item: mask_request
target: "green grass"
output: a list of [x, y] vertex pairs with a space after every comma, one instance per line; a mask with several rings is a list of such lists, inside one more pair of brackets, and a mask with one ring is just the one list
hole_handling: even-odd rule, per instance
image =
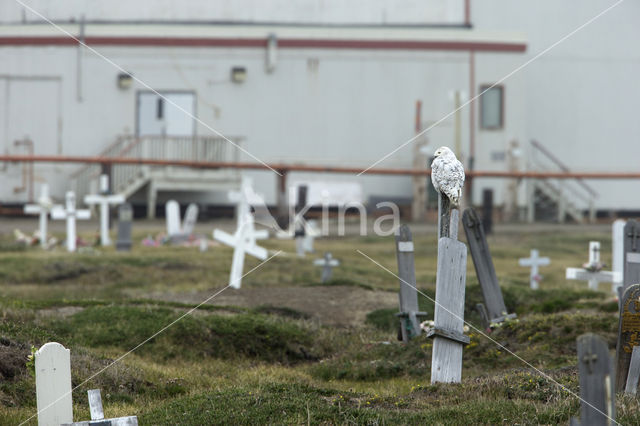
[[[222, 247], [198, 254], [197, 249], [136, 247], [132, 253], [119, 253], [109, 249], [75, 255], [21, 248], [0, 239], [0, 424], [19, 424], [35, 414], [35, 383], [25, 364], [31, 347], [55, 340], [71, 348], [75, 420], [89, 419], [86, 390], [100, 387], [107, 417], [137, 414], [142, 424], [557, 424], [579, 414], [578, 387], [575, 340], [581, 333], [594, 332], [605, 338], [613, 352], [617, 327], [617, 306], [604, 283], [600, 292], [586, 290], [586, 283], [564, 280], [564, 267], [581, 265], [586, 259], [588, 241], [595, 238], [603, 243], [603, 261], [608, 262], [609, 232], [496, 234], [488, 238], [507, 308], [519, 317], [495, 329], [488, 340], [475, 307], [483, 298], [469, 255], [464, 318], [470, 323], [470, 343], [463, 352], [463, 383], [429, 385], [432, 341], [421, 336], [406, 344], [397, 341], [397, 279], [355, 251], [359, 249], [392, 271], [396, 269], [393, 237], [333, 238], [317, 240], [318, 255], [328, 250], [341, 262], [329, 283], [320, 284], [320, 268], [296, 256], [276, 258], [243, 279], [243, 289], [311, 287], [320, 296], [306, 305], [292, 304], [285, 295], [278, 303], [256, 300], [250, 305], [236, 305], [232, 296], [225, 305], [204, 304], [187, 316], [180, 318], [201, 301], [226, 285], [232, 250]], [[436, 237], [432, 234], [415, 236], [416, 270], [420, 309], [432, 316], [435, 291]], [[332, 324], [330, 317], [318, 315], [336, 308], [349, 313], [361, 298], [384, 295], [390, 304], [372, 305], [355, 325]], [[552, 258], [552, 265], [541, 269], [544, 278], [537, 292], [528, 288], [528, 269], [517, 266], [517, 257], [527, 257], [531, 247]], [[640, 424], [640, 405], [636, 398], [617, 396], [618, 421], [624, 424]], [[347, 289], [353, 298], [328, 302], [321, 295]], [[264, 243], [269, 249], [293, 251], [292, 242], [271, 240]], [[246, 271], [260, 263], [247, 257]], [[113, 362], [144, 341], [141, 346], [121, 360]], [[170, 324], [166, 331], [146, 340]], [[532, 366], [552, 378], [540, 376]]]

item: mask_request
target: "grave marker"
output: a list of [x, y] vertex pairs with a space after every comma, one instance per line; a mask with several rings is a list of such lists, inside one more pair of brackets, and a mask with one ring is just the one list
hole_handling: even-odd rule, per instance
[[39, 426], [57, 426], [63, 423], [73, 422], [70, 359], [70, 351], [60, 344], [55, 342], [50, 342], [42, 346], [35, 354], [36, 391]]
[[[47, 222], [49, 213], [54, 206], [49, 194], [49, 188], [47, 184], [43, 184], [41, 187], [41, 193], [36, 204], [28, 204], [24, 206], [24, 214], [39, 214], [39, 222], [40, 246], [45, 249], [47, 245]], [[61, 206], [57, 206], [55, 207], [61, 208]]]
[[577, 338], [577, 347], [581, 408], [580, 420], [571, 418], [571, 425], [607, 425], [615, 423], [615, 387], [611, 361], [607, 344], [605, 340], [595, 334], [587, 333]]
[[138, 426], [137, 416], [130, 416], [105, 419], [102, 404], [101, 394], [99, 389], [94, 389], [92, 390], [88, 390], [88, 397], [91, 419], [90, 421], [82, 421], [62, 424], [61, 426]]
[[634, 220], [629, 220], [624, 227], [624, 255], [623, 282], [623, 293], [631, 285], [640, 283], [640, 224]]
[[178, 202], [174, 200], [168, 200], [165, 205], [165, 211], [167, 231], [167, 235], [170, 237], [177, 235], [181, 233], [180, 218], [180, 208]]
[[604, 264], [600, 262], [600, 243], [592, 240], [589, 244], [589, 262], [583, 266], [585, 268], [566, 268], [566, 279], [579, 280], [583, 280], [588, 281], [589, 289], [597, 291], [599, 282], [613, 282], [620, 277], [618, 275], [615, 271], [603, 271], [601, 270]]
[[76, 202], [75, 193], [69, 190], [66, 194], [66, 210], [59, 206], [54, 207], [51, 211], [51, 215], [53, 219], [58, 220], [66, 219], [66, 244], [68, 252], [76, 252], [76, 241], [77, 237], [76, 232], [76, 220], [87, 220], [91, 217], [90, 210], [76, 210]]
[[109, 222], [110, 204], [117, 205], [125, 202], [125, 197], [121, 194], [109, 194], [109, 179], [108, 175], [100, 175], [100, 194], [94, 194], [85, 196], [84, 201], [87, 205], [100, 205], [100, 237], [102, 246], [112, 245], [109, 236]]
[[130, 203], [124, 203], [118, 207], [118, 231], [116, 245], [116, 249], [119, 251], [130, 251], [132, 246], [132, 236], [131, 238], [132, 231], [133, 209]]
[[636, 395], [637, 391], [638, 384], [640, 377], [640, 346], [634, 346], [632, 352], [626, 383], [625, 390], [626, 394]]
[[400, 306], [400, 312], [396, 314], [400, 319], [401, 340], [406, 343], [412, 338], [421, 335], [420, 321], [422, 317], [426, 317], [428, 313], [419, 311], [414, 262], [414, 246], [410, 229], [406, 224], [399, 227], [395, 233], [398, 273], [400, 284], [399, 300]]
[[618, 291], [618, 288], [623, 286], [624, 262], [624, 230], [626, 222], [627, 221], [618, 219], [612, 223], [612, 270], [617, 273], [619, 278], [612, 283], [612, 292], [617, 295]]
[[332, 268], [338, 266], [339, 266], [339, 261], [333, 258], [331, 252], [326, 252], [323, 258], [314, 260], [314, 265], [323, 267], [321, 279], [321, 282], [324, 283], [328, 282], [331, 278], [332, 274]]
[[193, 234], [199, 211], [199, 209], [197, 205], [193, 203], [190, 203], [186, 210], [182, 228], [182, 233], [188, 237]]
[[487, 326], [493, 323], [498, 323], [502, 322], [506, 319], [516, 318], [516, 314], [508, 314], [499, 284], [485, 234], [485, 230], [482, 222], [474, 209], [468, 208], [464, 212], [462, 221], [478, 280], [481, 286], [485, 307], [479, 309], [482, 314], [486, 314], [485, 322]]
[[519, 265], [525, 267], [530, 267], [530, 288], [535, 290], [539, 289], [539, 283], [543, 277], [539, 273], [539, 266], [548, 266], [550, 263], [550, 259], [547, 257], [539, 257], [539, 251], [536, 249], [531, 249], [529, 258], [523, 258], [519, 259]]
[[439, 215], [438, 226], [439, 232], [435, 306], [434, 317], [434, 326], [426, 336], [434, 339], [432, 352], [431, 375], [431, 383], [442, 382], [453, 382], [457, 383], [461, 382], [462, 359], [463, 345], [469, 344], [469, 336], [463, 335], [466, 267], [467, 250], [465, 245], [457, 240], [459, 211], [452, 207], [448, 198], [439, 192]]
[[623, 391], [625, 387], [634, 346], [640, 346], [640, 284], [634, 284], [626, 289], [621, 299], [617, 346], [616, 347], [616, 382], [618, 391]]
[[230, 198], [238, 202], [237, 209], [237, 228], [233, 236], [216, 228], [213, 233], [214, 239], [224, 244], [234, 248], [233, 258], [231, 270], [229, 286], [236, 288], [240, 288], [241, 284], [245, 253], [253, 256], [261, 260], [266, 260], [268, 253], [266, 249], [257, 245], [256, 241], [260, 239], [264, 239], [268, 238], [268, 230], [255, 230], [254, 216], [251, 212], [249, 204], [249, 200], [252, 190], [249, 179], [243, 179], [241, 193], [230, 193]]

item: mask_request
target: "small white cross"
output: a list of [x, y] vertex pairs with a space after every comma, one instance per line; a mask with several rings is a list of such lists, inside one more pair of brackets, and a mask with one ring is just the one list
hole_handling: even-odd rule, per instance
[[252, 192], [250, 181], [247, 179], [242, 179], [242, 192], [230, 194], [231, 199], [238, 202], [237, 209], [237, 228], [233, 236], [216, 228], [212, 234], [214, 239], [224, 244], [234, 248], [234, 251], [229, 284], [231, 287], [240, 288], [244, 266], [244, 261], [245, 253], [253, 256], [261, 260], [265, 260], [269, 254], [266, 249], [257, 245], [257, 240], [268, 238], [268, 230], [255, 230], [255, 226], [254, 217], [250, 209], [249, 202]]
[[326, 283], [330, 280], [332, 273], [332, 268], [340, 264], [338, 260], [333, 258], [331, 252], [326, 252], [323, 259], [318, 259], [314, 260], [314, 265], [323, 267], [322, 276], [322, 283]]
[[84, 201], [87, 205], [100, 205], [100, 231], [101, 245], [105, 246], [112, 245], [109, 236], [109, 214], [110, 204], [117, 205], [125, 203], [125, 197], [120, 194], [109, 195], [109, 181], [107, 175], [100, 175], [100, 194], [94, 194], [85, 196]]
[[615, 271], [603, 271], [599, 269], [603, 266], [600, 262], [600, 243], [592, 240], [589, 244], [589, 261], [584, 268], [566, 268], [566, 279], [579, 280], [584, 280], [588, 281], [589, 289], [598, 290], [598, 284], [601, 282], [613, 282], [621, 280], [620, 273]]
[[[40, 244], [42, 248], [45, 248], [47, 244], [47, 222], [49, 213], [54, 206], [49, 194], [49, 189], [47, 184], [43, 184], [41, 187], [41, 194], [36, 204], [29, 204], [24, 206], [24, 214], [39, 214], [39, 232]], [[62, 206], [56, 206], [60, 208]]]
[[86, 220], [90, 219], [91, 215], [89, 210], [76, 210], [76, 202], [75, 193], [69, 190], [66, 194], [66, 210], [59, 206], [55, 206], [51, 211], [52, 219], [57, 220], [66, 219], [66, 223], [67, 239], [66, 244], [68, 252], [74, 252], [76, 249], [76, 220]]
[[547, 257], [539, 257], [539, 251], [536, 249], [532, 249], [529, 258], [523, 258], [519, 259], [519, 266], [530, 267], [530, 289], [539, 289], [539, 282], [542, 277], [539, 273], [539, 266], [548, 266], [550, 263], [550, 259]]

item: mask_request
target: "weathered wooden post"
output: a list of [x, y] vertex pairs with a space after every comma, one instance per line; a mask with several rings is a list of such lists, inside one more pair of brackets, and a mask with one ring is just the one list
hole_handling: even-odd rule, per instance
[[461, 378], [463, 345], [469, 344], [469, 336], [463, 335], [466, 267], [467, 250], [465, 245], [457, 240], [459, 211], [451, 206], [449, 199], [439, 192], [439, 231], [435, 310], [434, 315], [434, 326], [426, 335], [434, 339], [433, 343], [431, 373], [431, 383], [442, 382], [460, 382]]
[[484, 189], [482, 194], [483, 198], [482, 211], [483, 215], [482, 226], [483, 224], [485, 234], [491, 234], [493, 227], [493, 189]]
[[576, 418], [571, 419], [571, 425], [608, 425], [615, 424], [615, 389], [613, 371], [607, 343], [599, 336], [590, 333], [579, 336], [577, 340], [577, 349], [580, 391], [581, 407], [581, 417], [579, 422]]
[[406, 343], [412, 338], [421, 335], [420, 320], [421, 317], [425, 317], [428, 313], [419, 311], [416, 282], [414, 260], [414, 246], [410, 229], [406, 224], [399, 227], [396, 231], [396, 248], [400, 289], [399, 296], [400, 312], [396, 314], [400, 319], [400, 326], [402, 341]]
[[618, 391], [622, 391], [625, 389], [633, 348], [640, 345], [640, 284], [634, 284], [626, 289], [620, 301], [620, 313], [618, 333], [618, 338], [616, 350], [616, 382]]
[[629, 220], [624, 227], [624, 259], [623, 288], [622, 293], [624, 293], [629, 286], [640, 283], [640, 224], [634, 220]]
[[479, 308], [481, 315], [486, 315], [485, 321], [487, 326], [493, 323], [499, 323], [508, 318], [515, 318], [516, 314], [508, 314], [500, 287], [498, 281], [491, 255], [486, 238], [483, 223], [478, 216], [475, 210], [468, 208], [464, 211], [462, 222], [474, 265], [477, 277], [481, 287], [484, 301], [484, 306]]

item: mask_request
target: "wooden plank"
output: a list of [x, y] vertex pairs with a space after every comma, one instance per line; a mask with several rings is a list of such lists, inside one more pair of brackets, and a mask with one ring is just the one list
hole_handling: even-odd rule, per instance
[[634, 220], [628, 220], [624, 227], [624, 252], [623, 259], [624, 263], [623, 274], [623, 293], [631, 285], [640, 283], [640, 224]]
[[91, 420], [100, 420], [104, 419], [104, 415], [102, 403], [100, 390], [98, 389], [87, 390], [88, 395], [88, 399], [89, 403]]
[[634, 346], [632, 352], [625, 389], [625, 393], [633, 395], [636, 395], [637, 391], [638, 384], [640, 377], [640, 346]]
[[507, 314], [507, 310], [498, 281], [482, 222], [473, 208], [467, 208], [464, 212], [462, 221], [465, 233], [473, 261], [477, 277], [481, 286], [483, 297], [488, 315], [489, 322], [493, 322], [500, 317], [504, 318]]
[[595, 334], [587, 333], [577, 338], [577, 348], [581, 406], [581, 414], [580, 423], [586, 425], [605, 425], [614, 424], [615, 414], [615, 390], [613, 372], [608, 346], [605, 340]]
[[616, 349], [616, 377], [617, 391], [623, 391], [625, 388], [632, 354], [634, 346], [640, 346], [640, 284], [634, 284], [627, 288], [621, 299], [617, 346]]
[[[463, 334], [466, 267], [467, 252], [465, 244], [453, 239], [444, 237], [439, 239], [438, 246], [438, 258], [436, 288], [436, 300], [434, 317], [435, 328]], [[460, 382], [462, 365], [462, 344], [453, 340], [434, 334], [431, 371], [431, 383], [442, 382]]]

